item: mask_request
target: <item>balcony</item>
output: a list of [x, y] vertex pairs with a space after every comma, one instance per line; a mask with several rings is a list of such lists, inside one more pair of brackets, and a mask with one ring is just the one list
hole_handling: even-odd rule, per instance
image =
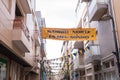
[[81, 57], [75, 59], [74, 62], [74, 69], [75, 71], [84, 69], [85, 68], [83, 58], [83, 56], [79, 56]]
[[83, 41], [76, 41], [74, 44], [74, 49], [83, 49], [84, 47]]
[[38, 46], [40, 46], [40, 36], [38, 30], [35, 30], [34, 34], [35, 40], [35, 44]]
[[91, 22], [92, 21], [96, 21], [100, 20], [100, 19], [103, 15], [107, 13], [107, 4], [102, 0], [92, 0], [88, 8], [89, 12], [88, 14], [89, 16], [89, 21]]
[[90, 49], [86, 51], [85, 51], [84, 55], [86, 55], [84, 57], [86, 65], [87, 64], [91, 62], [96, 62], [101, 60], [100, 49], [98, 45], [93, 45], [89, 47], [91, 48]]
[[35, 69], [40, 69], [40, 63], [39, 62], [35, 63], [36, 67], [35, 65]]
[[24, 23], [22, 19], [23, 18], [17, 18], [14, 20], [13, 29], [13, 40], [12, 40], [14, 45], [16, 45], [16, 47], [20, 50], [22, 51], [20, 52], [26, 53], [24, 52], [29, 52], [29, 48], [30, 50], [29, 45], [29, 31], [27, 27]]
[[30, 0], [17, 0], [17, 1], [21, 6], [23, 10], [26, 14], [29, 13], [33, 12], [32, 11], [32, 7], [31, 2]]
[[32, 73], [38, 74], [39, 72], [40, 67], [40, 63], [36, 63], [31, 67], [24, 67], [24, 71], [29, 72], [34, 72]]

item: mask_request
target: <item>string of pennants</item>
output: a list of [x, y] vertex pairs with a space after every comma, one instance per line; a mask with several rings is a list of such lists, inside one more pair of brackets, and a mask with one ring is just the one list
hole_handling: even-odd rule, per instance
[[62, 56], [64, 57], [57, 58], [46, 60], [47, 63], [54, 64], [58, 65], [62, 63], [52, 63], [52, 61], [56, 61], [61, 60], [62, 62], [64, 58], [66, 61], [66, 58], [73, 58], [73, 54], [75, 56], [82, 54], [86, 53], [84, 52], [91, 49], [90, 48], [88, 45], [85, 49], [82, 49], [78, 50], [78, 52], [71, 54], [73, 53], [66, 55], [68, 56]]
[[[85, 49], [81, 49], [77, 51], [79, 52], [69, 54], [65, 56], [57, 58], [46, 60], [45, 61], [45, 62], [50, 64], [55, 66], [49, 66], [52, 68], [50, 69], [56, 71], [57, 70], [62, 70], [62, 65], [63, 63], [62, 63], [52, 62], [55, 61], [59, 61], [57, 60], [63, 61], [63, 59], [66, 60], [69, 58], [72, 58], [72, 60], [74, 55], [75, 57], [81, 54], [82, 54], [86, 53], [84, 52], [91, 49], [90, 48], [88, 45]], [[48, 74], [47, 72], [47, 76], [52, 76], [53, 75], [53, 76], [58, 75], [57, 71], [56, 74], [54, 71], [54, 74], [52, 73], [53, 74]], [[68, 63], [64, 63], [65, 64], [66, 64]]]
[[[53, 72], [55, 73], [46, 73], [46, 76], [53, 76], [60, 75], [60, 73]], [[62, 74], [62, 73], [61, 72], [61, 74]]]
[[52, 76], [61, 75], [67, 72], [65, 71], [67, 70], [64, 70], [58, 73], [59, 72], [48, 72], [47, 71], [46, 76]]

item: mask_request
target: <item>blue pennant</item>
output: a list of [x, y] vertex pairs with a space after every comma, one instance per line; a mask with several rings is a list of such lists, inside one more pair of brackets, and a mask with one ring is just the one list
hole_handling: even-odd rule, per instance
[[76, 56], [76, 53], [73, 53], [74, 56]]

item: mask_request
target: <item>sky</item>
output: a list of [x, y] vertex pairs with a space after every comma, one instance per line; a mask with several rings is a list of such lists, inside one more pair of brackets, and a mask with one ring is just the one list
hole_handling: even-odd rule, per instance
[[[44, 17], [46, 22], [46, 27], [57, 28], [74, 28], [75, 26], [76, 21], [75, 10], [77, 3], [78, 0], [35, 0], [37, 1], [36, 6], [36, 11], [41, 11], [42, 17]], [[54, 40], [46, 39], [46, 46], [47, 58], [50, 59], [59, 58], [61, 55], [61, 50], [63, 41], [61, 40]]]

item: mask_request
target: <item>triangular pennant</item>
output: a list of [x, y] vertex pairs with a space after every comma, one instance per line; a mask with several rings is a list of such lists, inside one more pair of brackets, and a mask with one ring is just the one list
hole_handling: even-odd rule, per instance
[[90, 50], [90, 48], [91, 47], [87, 46], [88, 50]]
[[83, 50], [87, 51], [89, 49], [87, 47]]
[[73, 59], [73, 55], [71, 54], [70, 53], [71, 59]]
[[78, 50], [78, 54], [80, 55], [80, 50]]
[[86, 50], [82, 49], [82, 53], [86, 52], [84, 51]]
[[76, 56], [76, 53], [73, 53], [74, 56]]
[[82, 50], [79, 50], [80, 54], [82, 54]]
[[77, 51], [76, 54], [77, 57], [79, 55]]
[[68, 55], [67, 54], [66, 59], [68, 59]]
[[65, 61], [66, 60], [66, 56], [64, 56]]

